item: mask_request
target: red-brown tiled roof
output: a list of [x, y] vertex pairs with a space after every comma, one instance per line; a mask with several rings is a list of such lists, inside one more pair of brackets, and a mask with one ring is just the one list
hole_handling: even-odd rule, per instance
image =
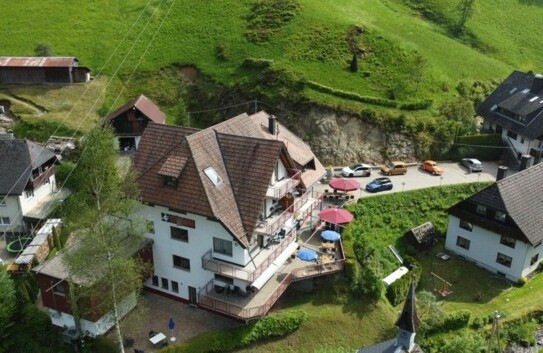
[[165, 124], [166, 116], [155, 103], [145, 96], [141, 95], [137, 98], [129, 101], [114, 111], [110, 113], [102, 120], [101, 124], [104, 125], [114, 119], [128, 110], [135, 107], [137, 109], [148, 118], [152, 121], [156, 123]]
[[[276, 162], [280, 158], [288, 170], [297, 169], [313, 160], [317, 170], [308, 170], [302, 174], [302, 179], [307, 187], [320, 179], [325, 173], [324, 169], [312, 153], [309, 147], [280, 124], [278, 135], [273, 135], [261, 127], [263, 118], [268, 116], [265, 112], [250, 116], [243, 114], [204, 130], [196, 130], [150, 123], [144, 132], [135, 160], [136, 169], [139, 175], [138, 180], [143, 200], [147, 202], [215, 218], [219, 220], [243, 246], [248, 246], [257, 221]], [[180, 171], [178, 186], [170, 192], [166, 192], [162, 175], [173, 176]], [[291, 149], [295, 151], [297, 162], [290, 154]], [[205, 173], [212, 168], [212, 179]]]
[[78, 60], [74, 57], [0, 57], [0, 67], [73, 67], [78, 66]]

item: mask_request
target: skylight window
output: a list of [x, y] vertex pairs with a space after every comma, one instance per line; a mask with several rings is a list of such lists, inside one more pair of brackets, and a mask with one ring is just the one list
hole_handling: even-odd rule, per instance
[[517, 89], [515, 86], [513, 89], [511, 89], [509, 93], [511, 94], [515, 92]]
[[540, 97], [536, 96], [534, 97], [529, 100], [529, 102], [533, 102], [539, 98]]
[[523, 90], [522, 93], [526, 94], [527, 93], [531, 91], [529, 90], [531, 89], [527, 88]]
[[220, 185], [222, 182], [222, 180], [213, 167], [209, 167], [205, 169], [204, 168], [204, 172], [213, 184], [216, 186]]

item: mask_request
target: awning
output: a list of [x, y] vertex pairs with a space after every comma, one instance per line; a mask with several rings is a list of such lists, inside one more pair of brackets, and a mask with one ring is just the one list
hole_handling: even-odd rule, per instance
[[298, 245], [296, 242], [292, 242], [275, 260], [251, 285], [259, 290], [267, 283], [267, 282], [279, 269], [285, 262], [292, 253], [297, 249]]

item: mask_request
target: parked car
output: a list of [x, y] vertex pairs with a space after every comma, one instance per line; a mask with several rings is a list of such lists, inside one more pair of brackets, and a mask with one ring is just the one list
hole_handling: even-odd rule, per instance
[[421, 168], [426, 171], [434, 175], [440, 175], [444, 173], [444, 170], [439, 167], [437, 163], [437, 162], [430, 160], [426, 160], [421, 164]]
[[356, 164], [351, 166], [343, 168], [341, 172], [342, 175], [346, 177], [360, 177], [371, 176], [372, 166], [365, 164]]
[[370, 192], [377, 192], [381, 191], [390, 190], [394, 187], [390, 179], [386, 177], [381, 177], [373, 180], [369, 183], [366, 186], [366, 190]]
[[386, 175], [398, 175], [402, 174], [402, 175], [407, 173], [407, 167], [405, 163], [400, 161], [393, 161], [391, 162], [387, 162], [385, 165], [381, 166], [381, 172]]
[[478, 159], [472, 158], [465, 158], [461, 160], [461, 164], [468, 169], [469, 172], [482, 172], [483, 168], [483, 164]]

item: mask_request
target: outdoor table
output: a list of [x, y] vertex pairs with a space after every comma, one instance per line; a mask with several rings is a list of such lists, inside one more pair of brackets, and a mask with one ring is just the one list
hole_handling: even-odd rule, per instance
[[156, 345], [167, 338], [166, 337], [163, 333], [159, 333], [149, 339], [150, 342], [154, 345]]
[[322, 241], [321, 246], [325, 249], [330, 249], [334, 250], [335, 248], [335, 243], [323, 242]]

